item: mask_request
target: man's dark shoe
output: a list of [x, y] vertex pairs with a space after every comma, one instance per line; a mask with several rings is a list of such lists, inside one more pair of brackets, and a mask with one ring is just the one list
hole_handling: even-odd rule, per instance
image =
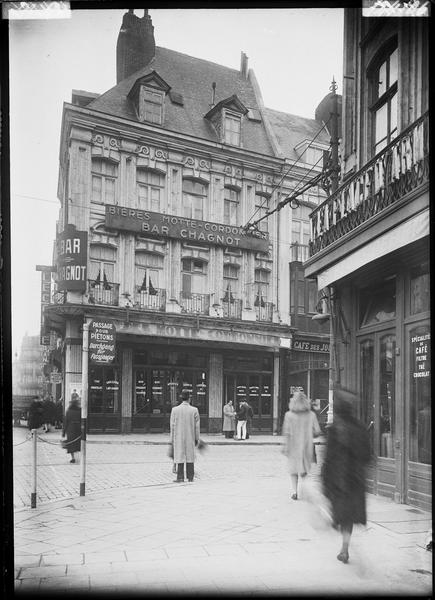
[[193, 482], [193, 478], [189, 478], [188, 480], [189, 482]]
[[184, 479], [180, 479], [176, 478], [178, 479], [174, 480], [174, 482], [184, 482]]

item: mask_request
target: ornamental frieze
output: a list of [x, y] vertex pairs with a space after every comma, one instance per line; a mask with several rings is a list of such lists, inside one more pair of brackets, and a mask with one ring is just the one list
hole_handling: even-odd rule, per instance
[[97, 133], [92, 135], [92, 144], [102, 146], [106, 149], [114, 149], [119, 150], [121, 147], [121, 140], [114, 137], [109, 137], [102, 134]]

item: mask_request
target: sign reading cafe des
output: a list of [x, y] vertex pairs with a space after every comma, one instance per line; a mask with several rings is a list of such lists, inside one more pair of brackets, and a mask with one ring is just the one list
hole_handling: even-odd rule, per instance
[[105, 220], [105, 227], [111, 229], [137, 232], [147, 236], [163, 238], [164, 237], [221, 246], [244, 249], [262, 252], [267, 252], [269, 243], [267, 234], [259, 231], [246, 233], [242, 227], [197, 220], [184, 217], [165, 214], [110, 205], [106, 205]]

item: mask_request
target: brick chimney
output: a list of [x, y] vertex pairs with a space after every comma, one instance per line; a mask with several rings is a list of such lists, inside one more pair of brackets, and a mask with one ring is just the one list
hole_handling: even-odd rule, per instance
[[130, 9], [124, 15], [117, 42], [117, 83], [144, 67], [151, 61], [155, 54], [155, 49], [154, 28], [147, 9], [144, 9], [144, 16], [141, 18], [134, 14], [134, 9]]

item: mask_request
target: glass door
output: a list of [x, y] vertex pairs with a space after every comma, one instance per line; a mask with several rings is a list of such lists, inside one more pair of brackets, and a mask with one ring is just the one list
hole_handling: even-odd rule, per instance
[[237, 412], [241, 401], [247, 401], [253, 409], [252, 431], [272, 431], [272, 376], [268, 374], [237, 373], [239, 374], [225, 374], [225, 396], [224, 403], [232, 400]]
[[369, 470], [369, 491], [380, 493], [390, 496], [395, 493], [396, 484], [395, 479], [395, 463], [396, 393], [395, 389], [396, 379], [395, 363], [396, 359], [396, 337], [393, 331], [370, 333], [359, 340], [359, 364], [360, 418], [368, 430], [372, 454], [376, 459], [376, 466]]

